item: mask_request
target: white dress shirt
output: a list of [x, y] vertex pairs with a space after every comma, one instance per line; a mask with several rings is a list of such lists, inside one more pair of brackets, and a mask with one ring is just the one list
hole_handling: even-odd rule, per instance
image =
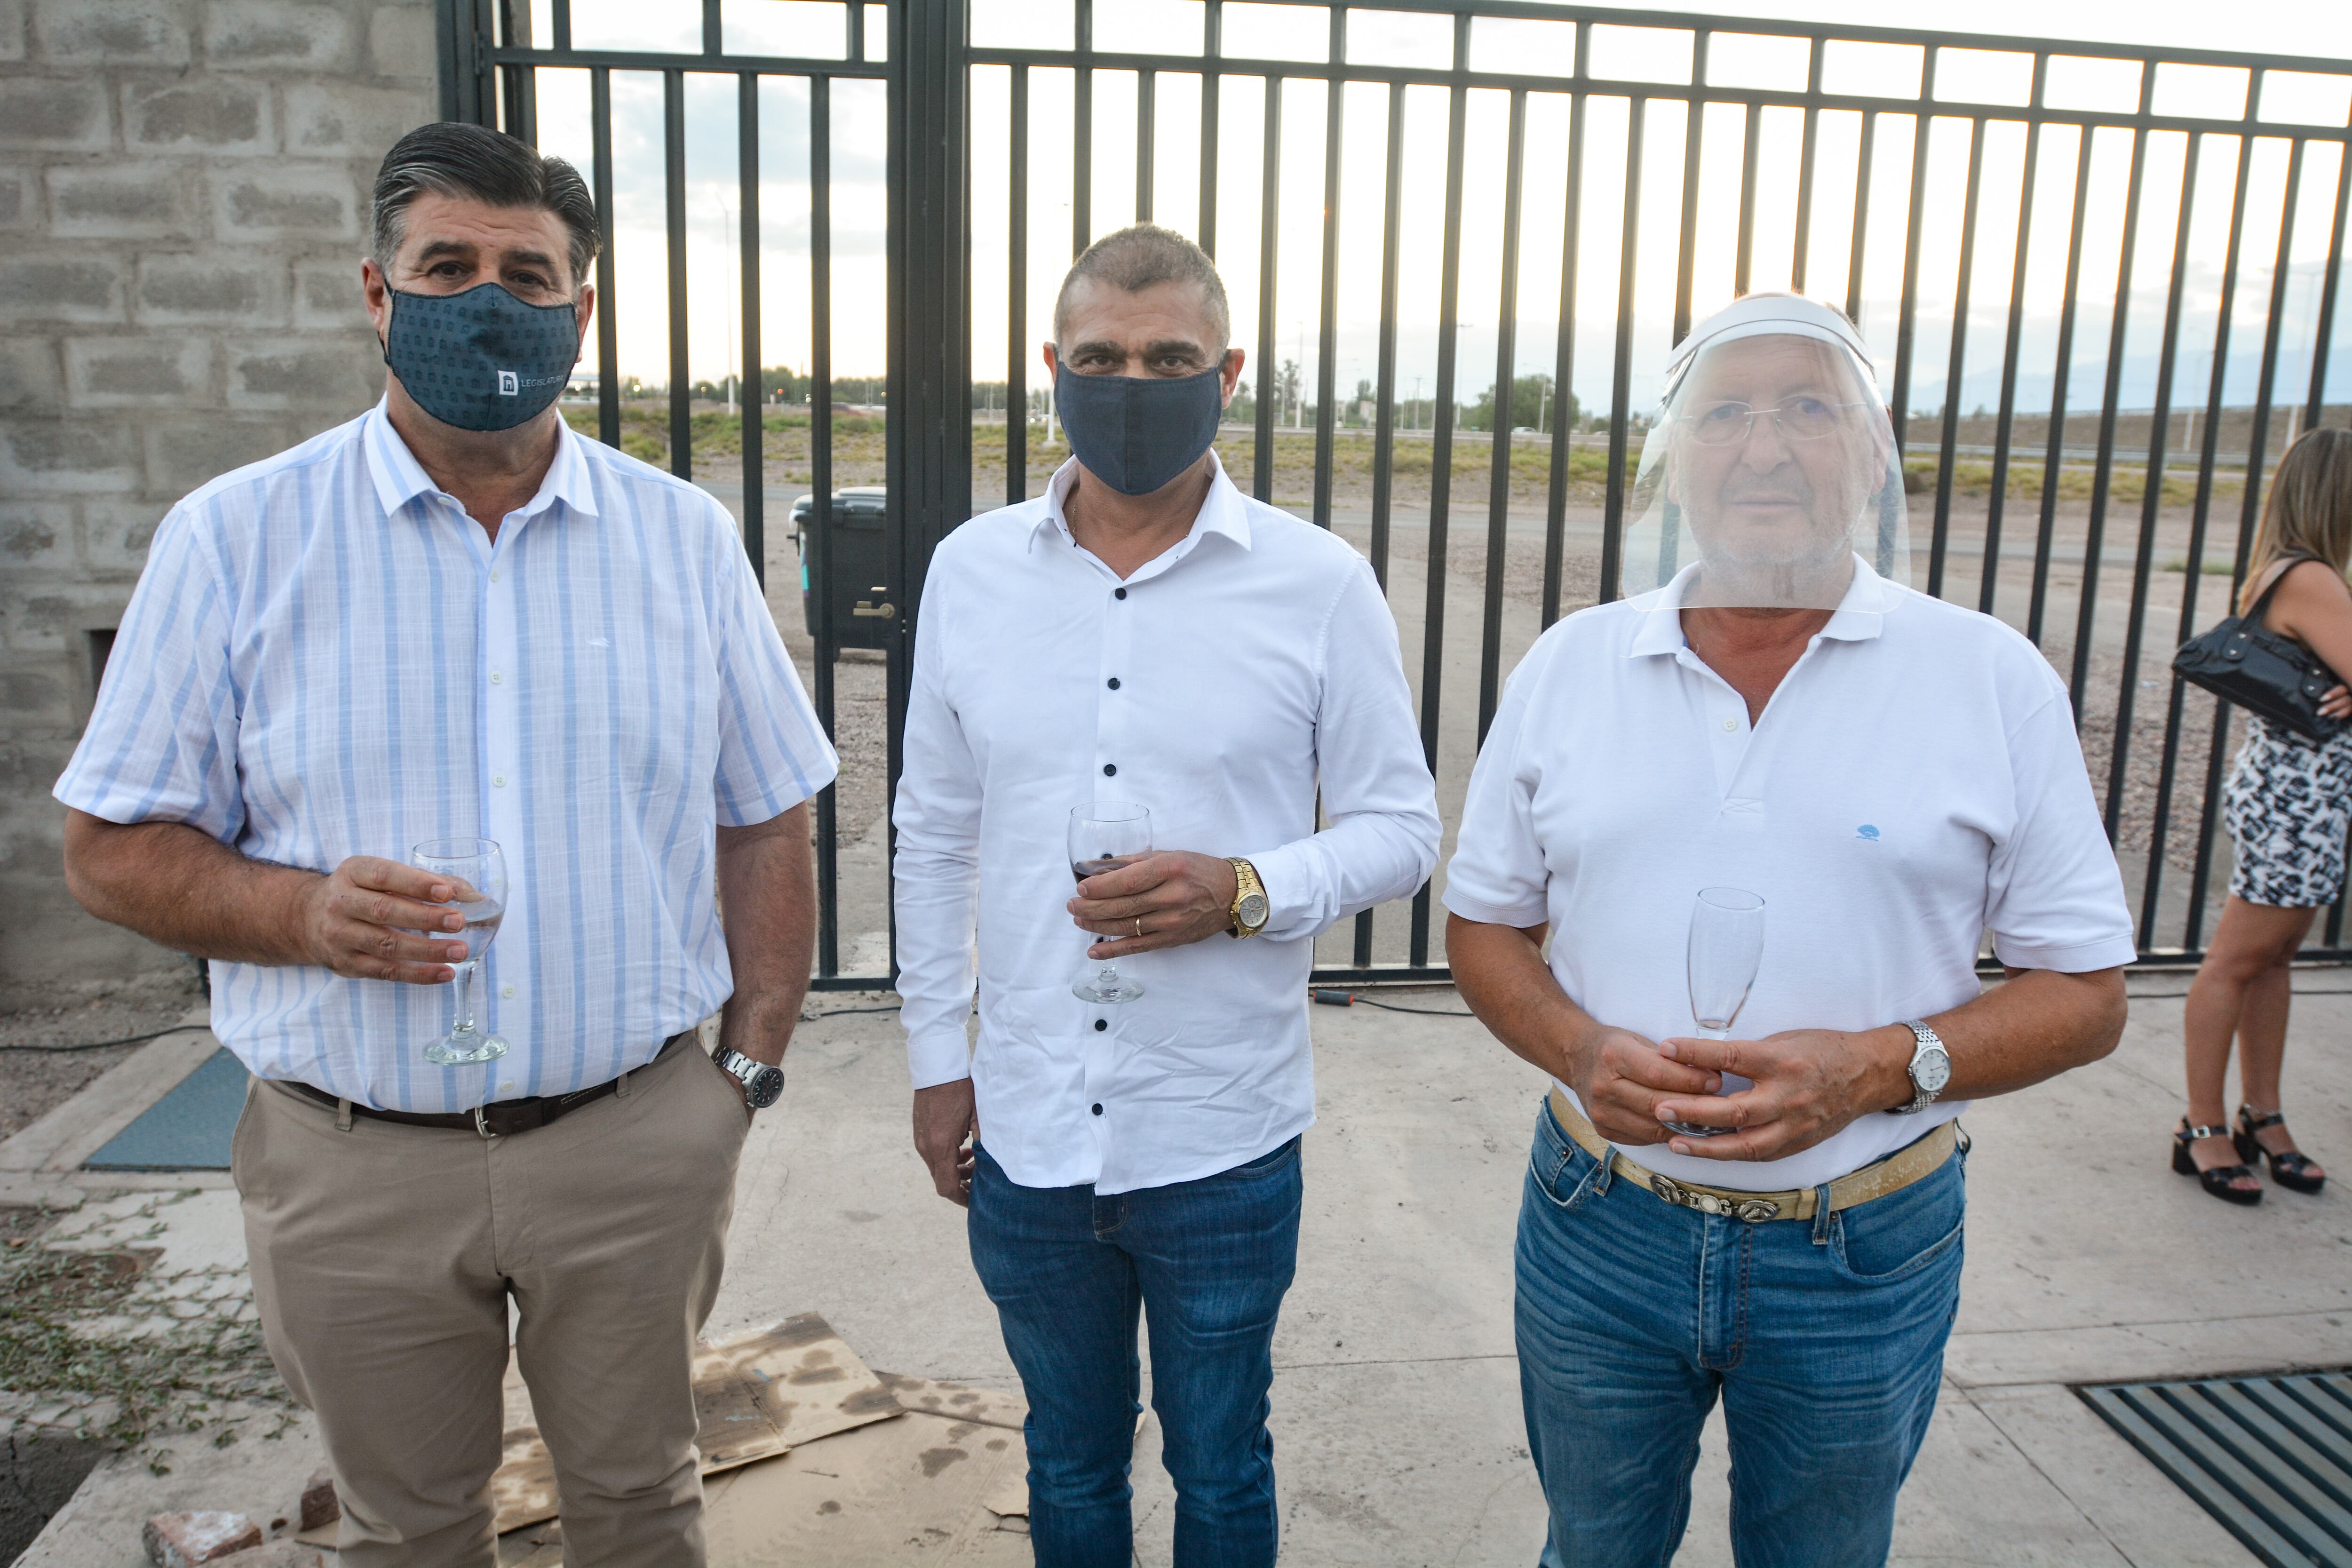
[[[1871, 1029], [1948, 1010], [1980, 994], [1974, 965], [1986, 930], [2005, 964], [2079, 973], [2132, 963], [2136, 946], [2119, 874], [2096, 812], [2063, 687], [2032, 645], [1999, 621], [1885, 582], [1859, 559], [1849, 593], [1750, 726], [1744, 700], [1686, 647], [1677, 605], [1692, 570], [1652, 594], [1579, 612], [1546, 631], [1514, 673], [1474, 772], [1444, 902], [1464, 919], [1525, 929], [1550, 922], [1550, 968], [1570, 998], [1598, 1020], [1653, 1038], [1696, 1036], [1685, 972], [1692, 903], [1702, 887], [1736, 886], [1765, 899], [1767, 927], [1758, 980], [1731, 1032], [1745, 1040], [1794, 1028]], [[1630, 1152], [1644, 1166], [1675, 1179], [1755, 1192], [1812, 1187], [1878, 1160], [1966, 1108], [1945, 1100], [1916, 1115], [1869, 1112], [1812, 1148], [1774, 1162], [1715, 1162], [1649, 1145]]]
[[[1123, 581], [1071, 537], [1061, 507], [1078, 473], [1074, 460], [1056, 472], [1045, 497], [967, 521], [939, 546], [924, 589], [896, 810], [895, 894], [902, 1010], [916, 1088], [973, 1078], [982, 1142], [1013, 1181], [1031, 1187], [1092, 1184], [1105, 1194], [1213, 1175], [1278, 1147], [1314, 1120], [1307, 987], [1315, 937], [1340, 918], [1416, 889], [1433, 868], [1441, 830], [1389, 608], [1366, 563], [1338, 537], [1239, 494], [1220, 468], [1188, 536]], [[1076, 892], [1065, 837], [1070, 809], [1103, 800], [1148, 805], [1156, 847], [1251, 859], [1272, 907], [1263, 936], [1211, 939], [1117, 961], [1146, 994], [1123, 1005], [1089, 1005], [1071, 994], [1090, 942], [1064, 907]], [[980, 1031], [968, 1048], [976, 928]]]
[[833, 779], [835, 760], [785, 653], [729, 515], [703, 491], [567, 429], [536, 496], [503, 519], [496, 542], [426, 476], [381, 407], [289, 451], [215, 479], [177, 504], [162, 524], [114, 646], [93, 717], [55, 795], [112, 823], [183, 822], [258, 860], [326, 872], [355, 854], [404, 861], [421, 840], [480, 836], [499, 843], [510, 882], [505, 917], [474, 981], [477, 1023], [509, 1041], [509, 1055], [485, 1064], [436, 1067], [421, 1052], [454, 1024], [455, 988], [343, 978], [321, 967], [212, 963], [212, 1029], [258, 1076], [299, 1080], [367, 1106], [427, 1113], [589, 1087], [636, 1067], [730, 996], [732, 973], [714, 908], [715, 827], [772, 819]]

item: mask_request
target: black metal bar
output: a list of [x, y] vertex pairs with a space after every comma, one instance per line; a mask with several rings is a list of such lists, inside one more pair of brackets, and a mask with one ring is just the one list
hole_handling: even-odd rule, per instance
[[[1703, 138], [1704, 100], [1695, 92], [1687, 101], [1677, 252], [1677, 278], [1671, 342], [1679, 344], [1690, 329], [1697, 206], [1697, 189]], [[1704, 82], [1710, 34], [1702, 30], [1695, 35], [1692, 78], [1695, 83]]]
[[1762, 109], [1751, 106], [1744, 110], [1745, 120], [1738, 228], [1736, 252], [1734, 297], [1744, 296], [1749, 291], [1754, 242], [1756, 169], [1759, 155]]
[[866, 57], [866, 5], [860, 0], [848, 0], [845, 6], [845, 57], [850, 61], [863, 61]]
[[1028, 420], [1026, 291], [1028, 240], [1028, 143], [1029, 67], [1014, 66], [1011, 69], [1008, 221], [1008, 316], [1005, 450], [1006, 505], [1015, 505], [1027, 499], [1026, 482]]
[[596, 321], [598, 350], [599, 439], [617, 448], [621, 439], [621, 423], [614, 245], [614, 177], [611, 122], [610, 71], [599, 68], [590, 72], [594, 201], [599, 232], [599, 247], [596, 261]]
[[1275, 421], [1279, 387], [1275, 363], [1280, 157], [1281, 77], [1265, 78], [1259, 272], [1258, 371], [1252, 489], [1255, 498], [1271, 504], [1274, 498]]
[[[1808, 103], [1803, 111], [1803, 128], [1800, 156], [1799, 179], [1791, 260], [1791, 290], [1802, 294], [1806, 289], [1817, 152], [1818, 108]], [[1807, 86], [1808, 95], [1818, 94], [1826, 40], [1818, 35], [1810, 39]]]
[[[501, 67], [503, 95], [503, 130], [535, 147], [538, 143], [536, 104], [536, 68], [529, 65], [517, 64]], [[501, 43], [530, 45], [531, 16], [528, 0], [500, 0]]]
[[1148, 69], [1138, 72], [1136, 194], [1135, 200], [1136, 219], [1139, 224], [1153, 221], [1154, 160], [1156, 138], [1156, 71]]
[[439, 119], [478, 124], [490, 123], [487, 73], [493, 49], [492, 41], [484, 37], [486, 0], [442, 0], [436, 12]]
[[567, 53], [572, 49], [572, 0], [551, 0], [551, 46], [557, 52]]
[[[1318, 367], [1318, 398], [1315, 439], [1312, 510], [1315, 524], [1328, 530], [1331, 525], [1335, 430], [1339, 395], [1337, 384], [1339, 239], [1344, 94], [1339, 82], [1326, 85], [1327, 112]], [[1330, 12], [1330, 55], [1334, 60], [1345, 58], [1345, 6], [1334, 6]]]
[[[2154, 401], [2150, 415], [2149, 447], [2116, 706], [2104, 821], [2111, 844], [2117, 839], [2131, 746], [2131, 733], [2158, 523], [2163, 498], [2173, 388], [2187, 278], [2190, 226], [2195, 206], [2198, 168], [2201, 154], [2201, 135], [2191, 135], [2186, 147]], [[2143, 887], [2142, 942], [2152, 927], [2161, 878], [2160, 861], [2151, 856]]]
[[1540, 620], [1546, 629], [1559, 618], [1562, 588], [1566, 500], [1573, 447], [1573, 389], [1576, 303], [1579, 267], [1582, 163], [1586, 97], [1580, 93], [1571, 98], [1564, 205], [1562, 267], [1555, 360], [1554, 395]]
[[722, 0], [701, 0], [701, 20], [702, 53], [705, 57], [717, 58], [723, 55], [723, 32]]
[[1093, 239], [1091, 218], [1093, 98], [1092, 35], [1092, 0], [1073, 0], [1076, 44], [1073, 90], [1073, 258], [1084, 252]]
[[[1435, 773], [1442, 703], [1452, 447], [1455, 414], [1454, 401], [1460, 276], [1460, 225], [1446, 223], [1441, 262], [1438, 351], [1428, 513], [1420, 726], [1426, 764]], [[1465, 117], [1468, 89], [1458, 82], [1449, 89], [1445, 213], [1459, 214], [1463, 194]], [[1432, 886], [1425, 881], [1412, 900], [1408, 959], [1415, 966], [1427, 964], [1430, 951]], [[1471, 18], [1463, 14], [1456, 17], [1454, 58], [1458, 68], [1467, 58]]]
[[738, 390], [741, 399], [742, 530], [744, 545], [759, 581], [765, 585], [764, 489], [764, 401], [761, 348], [761, 341], [759, 77], [746, 72], [739, 77], [739, 249], [740, 270], [740, 361]]
[[[1381, 316], [1377, 356], [1370, 548], [1370, 563], [1385, 596], [1389, 579], [1394, 442], [1397, 325], [1402, 207], [1402, 174], [1403, 155], [1404, 88], [1391, 85], [1389, 93], [1384, 194]], [[1356, 918], [1352, 958], [1360, 970], [1372, 964], [1373, 912], [1366, 910]]]
[[1526, 94], [1511, 93], [1507, 146], [1500, 286], [1497, 310], [1496, 374], [1490, 421], [1491, 468], [1487, 544], [1485, 574], [1477, 738], [1482, 746], [1499, 698], [1501, 637], [1516, 410], [1516, 318], [1524, 176]]
[[1603, 604], [1620, 597], [1625, 494], [1625, 464], [1629, 444], [1632, 342], [1639, 230], [1639, 200], [1645, 100], [1628, 100], [1626, 164], [1621, 226], [1621, 248], [1617, 284], [1617, 312], [1601, 548], [1597, 599]]
[[2074, 721], [2080, 729], [2103, 554], [2105, 514], [2112, 477], [2113, 451], [2134, 269], [2148, 135], [2135, 133], [2123, 220], [2095, 461], [2084, 549], [2083, 575], [2069, 688]]
[[2086, 129], [2079, 135], [2073, 175], [2074, 195], [2057, 342], [2053, 363], [2052, 398], [2041, 490], [2038, 530], [2026, 635], [2038, 647], [2042, 634], [2066, 423], [2078, 287], [2094, 139]]
[[[830, 79], [817, 75], [809, 83], [809, 140], [811, 340], [809, 412], [811, 508], [803, 540], [814, 654], [814, 703], [827, 737], [835, 737], [835, 668], [839, 630], [834, 626], [832, 343], [830, 198]], [[838, 975], [840, 966], [837, 837], [837, 785], [828, 784], [817, 795], [816, 876], [819, 898], [818, 970], [820, 977]]]
[[1220, 73], [1215, 67], [1221, 49], [1222, 0], [1204, 0], [1203, 14], [1204, 56], [1201, 86], [1198, 244], [1213, 258], [1216, 253], [1217, 190], [1219, 162]]
[[[2253, 142], [2240, 137], [2205, 406], [2205, 424], [2187, 550], [2179, 638], [2184, 642], [2197, 630], [2204, 555], [2232, 326]], [[2160, 770], [2151, 829], [2150, 866], [2159, 865], [2167, 845], [2187, 687], [2177, 674], [2171, 680]], [[2210, 784], [2200, 811], [2200, 833], [2184, 945], [2196, 946], [2207, 889], [2206, 874], [2217, 805]], [[2143, 907], [2142, 931], [2152, 931], [2153, 904]]]
[[1914, 132], [1905, 248], [1897, 325], [1897, 342], [1891, 404], [1892, 426], [1899, 458], [1907, 454], [1910, 384], [1914, 363], [1919, 256], [1923, 231], [1926, 172], [1932, 136], [1933, 118], [1925, 99], [1932, 89], [1935, 61], [1932, 50], [1922, 65], [1922, 103], [1913, 117]]
[[2317, 427], [2322, 416], [2347, 233], [2347, 213], [2352, 213], [2352, 145], [2347, 145], [2339, 155], [2336, 172], [2336, 195], [2314, 331], [2314, 354], [2305, 420], [2305, 429]]
[[664, 130], [667, 221], [667, 281], [668, 313], [668, 405], [671, 472], [681, 478], [692, 480], [692, 431], [690, 405], [689, 325], [686, 261], [686, 194], [683, 71], [673, 69], [664, 72]]
[[[2042, 132], [2039, 126], [2029, 129], [2020, 183], [2017, 228], [2009, 292], [2009, 307], [1982, 560], [1979, 610], [1989, 615], [1993, 612], [1997, 595], [2002, 527], [2014, 427], [2015, 399], [2039, 158]], [[2030, 101], [2041, 102], [2047, 57], [2035, 57]]]
[[1873, 174], [1877, 113], [1864, 114], [1857, 154], [1853, 219], [1846, 284], [1845, 312], [1859, 331], [1868, 226], [1869, 192]]
[[1927, 594], [1940, 598], [1948, 553], [1951, 503], [1955, 477], [1955, 454], [1966, 354], [1983, 167], [1982, 150], [1988, 126], [1982, 121], [1971, 120], [1969, 123], [1970, 143], [1942, 412], [1936, 506], [1932, 532]]

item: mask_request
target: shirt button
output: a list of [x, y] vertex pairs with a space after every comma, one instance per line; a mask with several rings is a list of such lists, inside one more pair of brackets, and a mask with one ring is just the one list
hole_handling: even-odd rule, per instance
[[1115, 776], [1118, 771], [1115, 764], [1106, 763], [1103, 768], [1103, 773], [1107, 776]]
[[507, 782], [505, 774], [501, 773], [494, 775], [491, 782], [495, 787], [504, 787]]
[[502, 683], [502, 673], [496, 671], [492, 671], [488, 679], [492, 684]]
[[493, 583], [499, 582], [501, 574], [499, 571], [493, 569], [489, 574], [489, 580]]
[[1098, 1032], [1107, 1030], [1107, 1019], [1097, 1018], [1094, 1023], [1094, 1028]]
[[1129, 595], [1126, 588], [1122, 586], [1114, 589], [1114, 597], [1118, 600], [1125, 600]]
[[501, 1081], [499, 1087], [498, 1093], [502, 1098], [513, 1097], [518, 1087], [512, 1079]]
[[502, 997], [511, 999], [516, 995], [516, 988], [513, 984], [509, 984], [502, 986], [501, 993]]
[[1091, 1110], [1093, 1114], [1097, 1117], [1103, 1115], [1103, 1106], [1098, 1102], [1092, 1104]]
[[1117, 678], [1110, 678], [1108, 682], [1108, 688], [1112, 690], [1117, 690], [1120, 689], [1120, 680]]
[[1722, 728], [1727, 732], [1736, 731], [1738, 726], [1736, 719], [1726, 718], [1722, 722]]

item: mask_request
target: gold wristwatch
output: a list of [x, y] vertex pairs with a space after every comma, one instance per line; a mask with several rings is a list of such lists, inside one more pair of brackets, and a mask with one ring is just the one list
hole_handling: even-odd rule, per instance
[[1237, 890], [1231, 910], [1233, 921], [1226, 933], [1238, 939], [1255, 936], [1262, 931], [1270, 915], [1270, 905], [1261, 880], [1254, 866], [1244, 858], [1234, 858], [1229, 860], [1236, 874]]

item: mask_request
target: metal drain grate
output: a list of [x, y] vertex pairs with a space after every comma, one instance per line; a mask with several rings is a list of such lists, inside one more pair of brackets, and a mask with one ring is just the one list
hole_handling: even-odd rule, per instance
[[2271, 1568], [2352, 1568], [2352, 1373], [2337, 1373], [2084, 1386], [2075, 1390], [2089, 1405]]

